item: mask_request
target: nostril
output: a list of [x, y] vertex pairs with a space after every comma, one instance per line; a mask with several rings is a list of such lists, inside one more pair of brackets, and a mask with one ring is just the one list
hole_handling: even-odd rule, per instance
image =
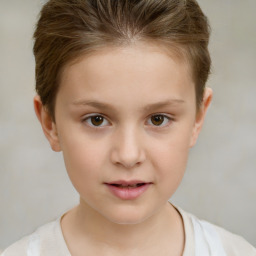
[[134, 147], [133, 148], [131, 143], [128, 143], [124, 145], [119, 145], [119, 146], [112, 149], [110, 158], [112, 163], [114, 163], [116, 165], [122, 166], [126, 168], [127, 169], [131, 169], [140, 165], [145, 161], [145, 153], [143, 149], [144, 148], [136, 147], [138, 146]]

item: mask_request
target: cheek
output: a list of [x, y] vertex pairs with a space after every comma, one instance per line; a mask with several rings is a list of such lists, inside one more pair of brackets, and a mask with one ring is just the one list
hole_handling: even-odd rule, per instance
[[71, 140], [66, 140], [62, 145], [62, 149], [65, 163], [67, 171], [71, 181], [76, 189], [77, 189], [79, 193], [83, 193], [81, 192], [88, 189], [92, 183], [91, 181], [101, 182], [103, 178], [101, 171], [100, 173], [101, 168], [104, 164], [105, 154], [103, 148], [96, 144], [91, 142], [89, 139], [78, 139], [74, 138]]
[[166, 147], [159, 149], [155, 148], [155, 151], [157, 151], [157, 155], [155, 155], [157, 159], [155, 162], [156, 165], [159, 165], [157, 169], [161, 172], [159, 173], [162, 174], [163, 178], [169, 175], [174, 177], [181, 176], [182, 176], [186, 168], [187, 161], [188, 157], [188, 151], [189, 151], [187, 147], [182, 148], [171, 144], [167, 144]]
[[181, 132], [183, 130], [179, 130], [179, 132], [171, 134], [169, 137], [164, 140], [160, 141], [156, 143], [154, 148], [151, 152], [152, 156], [154, 155], [153, 159], [154, 169], [158, 170], [157, 176], [157, 181], [166, 185], [162, 186], [166, 188], [171, 191], [171, 193], [175, 191], [182, 179], [186, 168], [188, 158], [189, 150], [190, 134], [187, 129], [187, 131]]

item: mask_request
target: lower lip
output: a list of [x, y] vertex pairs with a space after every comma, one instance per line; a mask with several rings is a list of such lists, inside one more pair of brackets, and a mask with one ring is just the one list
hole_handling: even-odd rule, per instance
[[109, 184], [106, 184], [112, 193], [117, 197], [123, 200], [132, 200], [137, 198], [143, 194], [148, 188], [151, 184], [150, 183], [146, 183], [146, 184], [139, 187], [127, 187], [123, 188], [114, 186]]

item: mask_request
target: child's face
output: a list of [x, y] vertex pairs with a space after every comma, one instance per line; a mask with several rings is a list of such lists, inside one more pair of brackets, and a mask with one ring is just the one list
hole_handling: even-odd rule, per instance
[[56, 123], [46, 124], [45, 132], [54, 150], [63, 152], [66, 167], [71, 180], [81, 197], [81, 206], [91, 210], [116, 223], [138, 223], [159, 212], [166, 204], [177, 188], [185, 171], [189, 148], [194, 145], [202, 123], [205, 111], [210, 100], [210, 93], [206, 98], [202, 112], [196, 115], [195, 91], [187, 64], [169, 56], [160, 47], [141, 44], [136, 46], [121, 48], [107, 48], [92, 55], [84, 57], [78, 62], [64, 69], [59, 91], [56, 100]]

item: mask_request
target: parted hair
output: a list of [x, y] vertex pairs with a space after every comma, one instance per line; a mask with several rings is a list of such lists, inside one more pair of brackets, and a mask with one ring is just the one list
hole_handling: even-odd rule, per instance
[[36, 90], [41, 99], [42, 103], [46, 108], [54, 120], [54, 110], [56, 94], [57, 94], [63, 68], [73, 61], [86, 54], [91, 53], [102, 47], [111, 46], [119, 46], [130, 45], [137, 41], [154, 42], [169, 47], [170, 52], [174, 49], [179, 49], [182, 54], [188, 61], [191, 68], [192, 77], [195, 84], [197, 110], [200, 107], [206, 82], [210, 73], [211, 61], [208, 49], [210, 30], [208, 20], [195, 0], [50, 0], [42, 7], [34, 34], [34, 51], [36, 66]]

